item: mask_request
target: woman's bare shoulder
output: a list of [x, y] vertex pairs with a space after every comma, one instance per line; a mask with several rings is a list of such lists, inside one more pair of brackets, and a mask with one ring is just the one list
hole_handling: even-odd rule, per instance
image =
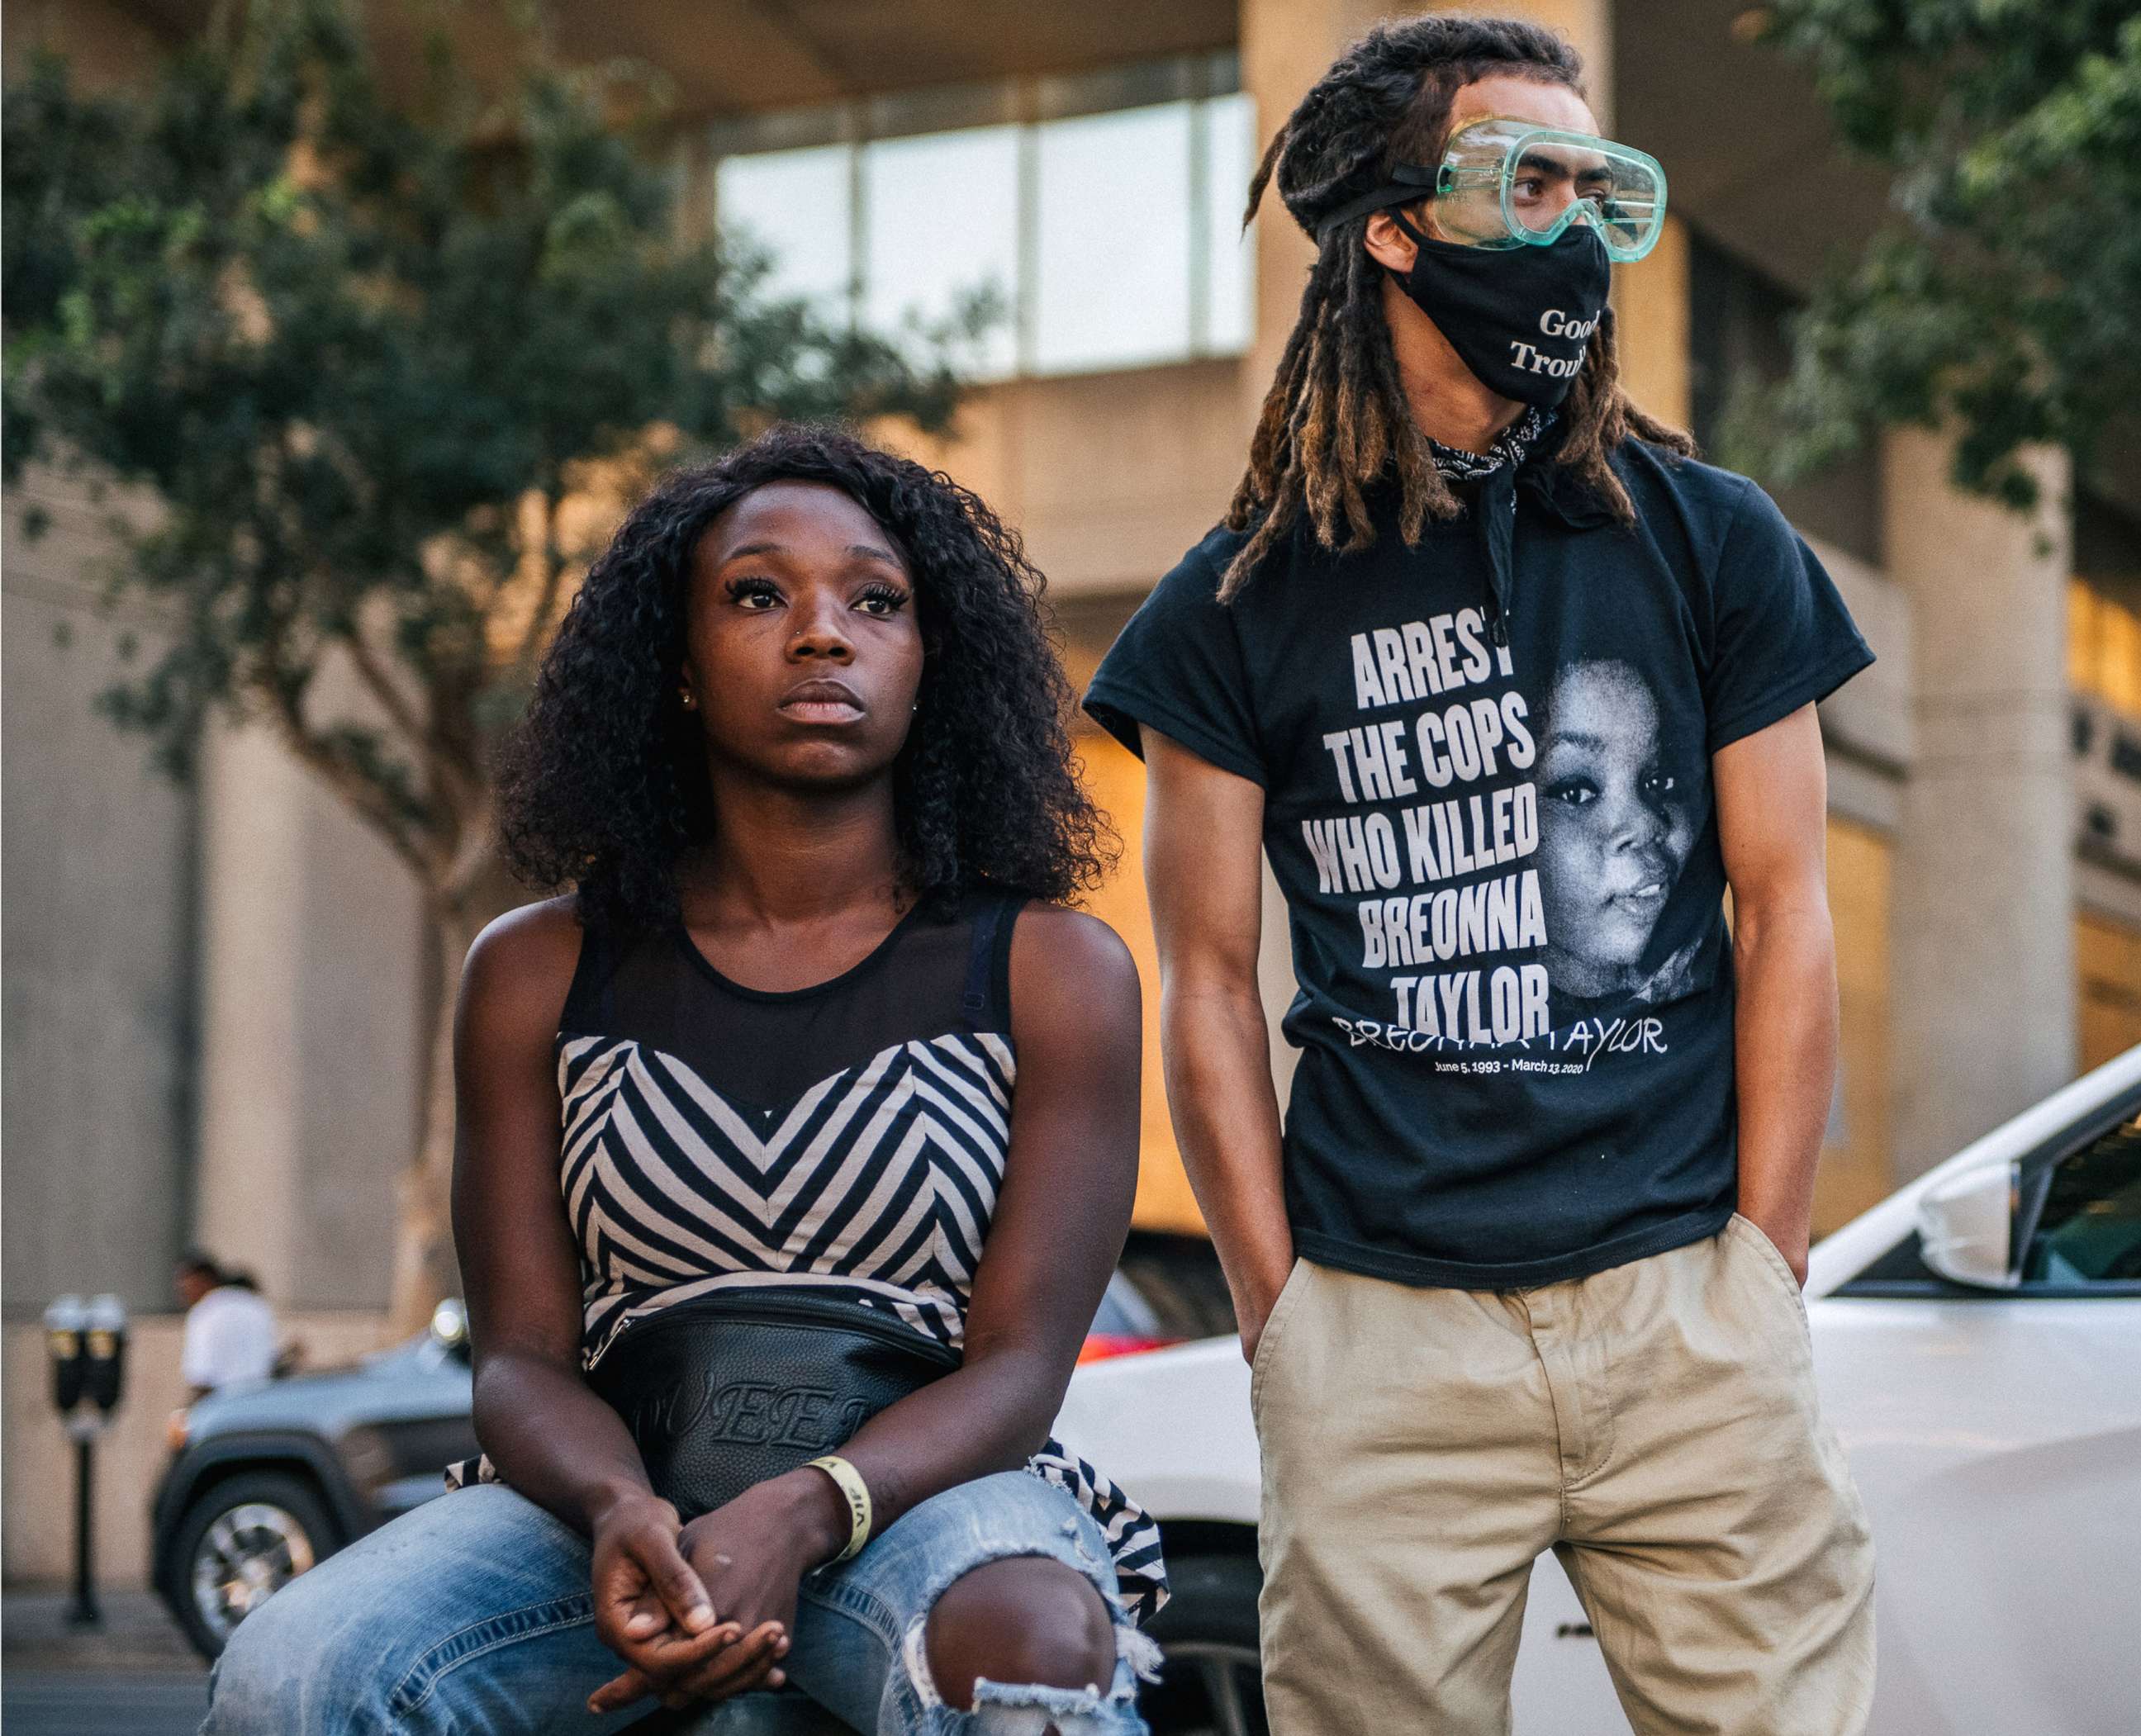
[[480, 1012], [507, 1016], [536, 1016], [555, 1025], [577, 968], [584, 932], [575, 896], [568, 894], [519, 907], [500, 916], [485, 927], [471, 946], [464, 970], [461, 997], [464, 1016]]
[[1090, 913], [1062, 905], [1036, 901], [1021, 910], [1015, 929], [1010, 962], [1011, 997], [1015, 1019], [1020, 1008], [1076, 1019], [1081, 1009], [1095, 1012], [1125, 1006], [1134, 1019], [1139, 1004], [1139, 981], [1136, 964], [1129, 947], [1108, 922]]

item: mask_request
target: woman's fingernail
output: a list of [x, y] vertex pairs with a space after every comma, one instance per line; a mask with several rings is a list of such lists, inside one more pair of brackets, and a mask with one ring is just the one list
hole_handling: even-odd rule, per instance
[[695, 1605], [687, 1612], [686, 1623], [687, 1629], [696, 1632], [703, 1631], [715, 1623], [715, 1612], [710, 1606], [702, 1603]]

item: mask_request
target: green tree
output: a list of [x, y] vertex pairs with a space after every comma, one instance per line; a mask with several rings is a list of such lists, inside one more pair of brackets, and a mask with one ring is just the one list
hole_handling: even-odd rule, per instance
[[480, 85], [439, 39], [412, 91], [382, 81], [350, 12], [332, 0], [261, 1], [171, 60], [146, 91], [84, 95], [51, 58], [7, 96], [4, 126], [5, 465], [11, 480], [31, 461], [78, 466], [154, 506], [114, 520], [113, 589], [155, 598], [170, 632], [101, 706], [183, 776], [212, 714], [262, 722], [406, 862], [421, 888], [439, 944], [443, 992], [425, 1082], [426, 1129], [404, 1181], [393, 1291], [397, 1324], [418, 1320], [454, 1277], [445, 1201], [452, 1142], [450, 999], [493, 876], [490, 756], [596, 544], [653, 470], [693, 450], [719, 449], [776, 417], [903, 416], [938, 430], [954, 409], [953, 333], [918, 352], [761, 294], [765, 267], [691, 233], [662, 155], [658, 94], [648, 77], [552, 64], [534, 27], [515, 36], [518, 62]]
[[1796, 322], [1793, 374], [1762, 407], [1771, 435], [1754, 443], [1775, 470], [1802, 475], [1842, 456], [1883, 422], [1945, 427], [1955, 434], [1954, 479], [1963, 487], [2026, 509], [2036, 489], [2020, 457], [2032, 445], [2063, 446], [2084, 472], [2114, 439], [2131, 435], [2141, 388], [2141, 21], [2130, 0], [1777, 0], [1765, 38], [1807, 63], [1846, 143], [1893, 170], [1893, 220], [1853, 264], [1824, 283]]

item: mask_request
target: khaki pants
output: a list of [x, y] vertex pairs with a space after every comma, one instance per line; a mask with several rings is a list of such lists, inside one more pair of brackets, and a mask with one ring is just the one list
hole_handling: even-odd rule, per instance
[[1505, 1292], [1418, 1288], [1297, 1262], [1260, 1341], [1251, 1389], [1263, 1463], [1262, 1632], [1267, 1705], [1275, 1736], [1489, 1736], [1509, 1730], [1509, 1689], [1530, 1572], [1542, 1550], [1554, 1549], [1585, 1606], [1626, 1712], [1638, 1732], [1742, 1736], [1842, 1736], [1863, 1730], [1873, 1685], [1873, 1555], [1865, 1517], [1837, 1441], [1819, 1417], [1804, 1311], [1788, 1266], [1758, 1227], [1736, 1216], [1720, 1236], [1575, 1281]]

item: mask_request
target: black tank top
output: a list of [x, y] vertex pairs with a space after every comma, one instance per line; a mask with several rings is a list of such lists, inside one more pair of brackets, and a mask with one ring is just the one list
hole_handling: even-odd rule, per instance
[[[974, 893], [947, 914], [918, 906], [866, 959], [834, 979], [800, 991], [765, 993], [734, 984], [708, 964], [682, 928], [626, 937], [588, 927], [557, 1039], [563, 1121], [561, 1187], [579, 1247], [584, 1302], [583, 1360], [588, 1366], [637, 1320], [691, 1298], [741, 1287], [831, 1295], [886, 1311], [955, 1348], [962, 1343], [966, 1311], [1007, 1161], [1016, 1062], [1011, 1039], [1008, 956], [1021, 897]], [[1103, 1527], [1127, 1607], [1142, 1621], [1168, 1595], [1158, 1527], [1105, 1474], [1051, 1438], [1026, 1468], [1069, 1493]], [[448, 1468], [449, 1488], [496, 1479], [487, 1457]]]
[[918, 905], [871, 954], [839, 977], [797, 991], [755, 991], [729, 981], [705, 961], [682, 926], [625, 938], [589, 929], [559, 1033], [565, 1198], [579, 1245], [583, 1277], [585, 1355], [591, 1367], [621, 1331], [650, 1313], [721, 1291], [745, 1287], [810, 1291], [883, 1309], [953, 1348], [962, 1343], [965, 1311], [1005, 1167], [1016, 1068], [1008, 1017], [1008, 951], [1018, 900], [977, 894], [947, 914]]
[[[561, 1184], [580, 1251], [584, 1302], [583, 1355], [588, 1366], [636, 1322], [679, 1302], [738, 1287], [832, 1296], [884, 1311], [955, 1348], [962, 1345], [966, 1311], [1007, 1160], [1016, 1058], [1010, 1035], [1009, 951], [1021, 897], [975, 893], [947, 914], [918, 905], [863, 961], [830, 981], [795, 991], [756, 991], [729, 981], [705, 960], [682, 927], [624, 938], [588, 928], [557, 1039], [564, 1123]], [[1027, 1467], [1086, 1507], [1107, 1535], [1125, 1601], [1141, 1620], [1166, 1597], [1159, 1532], [1150, 1518], [1101, 1472], [1051, 1439]]]
[[561, 1033], [629, 1038], [680, 1060], [731, 1103], [778, 1111], [829, 1075], [861, 1065], [892, 1046], [961, 1031], [1009, 1037], [1008, 947], [1021, 898], [972, 893], [948, 916], [918, 904], [871, 953], [840, 976], [795, 991], [758, 991], [732, 981], [706, 961], [682, 927], [632, 942], [588, 932], [561, 1022]]

